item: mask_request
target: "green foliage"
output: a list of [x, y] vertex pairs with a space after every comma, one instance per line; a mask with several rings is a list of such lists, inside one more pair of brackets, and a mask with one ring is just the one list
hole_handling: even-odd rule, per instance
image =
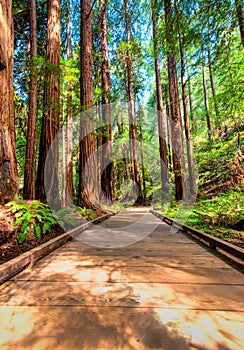
[[57, 210], [54, 214], [54, 216], [59, 224], [63, 227], [67, 228], [71, 228], [71, 229], [77, 226], [78, 225], [76, 216], [73, 209], [68, 208], [64, 208]]
[[78, 206], [71, 206], [71, 207], [59, 209], [54, 214], [54, 216], [59, 224], [66, 229], [72, 229], [84, 223], [84, 219], [90, 221], [94, 219], [96, 215], [92, 209], [83, 208]]
[[199, 177], [198, 187], [199, 185], [199, 197], [211, 197], [217, 195], [221, 192], [231, 189], [236, 191], [240, 191], [243, 184], [243, 180], [241, 180], [241, 174], [244, 170], [241, 166], [241, 155], [238, 150], [238, 138], [242, 139], [244, 135], [243, 131], [239, 133], [230, 128], [225, 132], [220, 133], [218, 138], [217, 138], [212, 142], [206, 142], [206, 140], [202, 140], [198, 137], [195, 141], [196, 145], [196, 155]]
[[244, 192], [239, 192], [230, 191], [210, 199], [201, 199], [196, 202], [193, 209], [191, 208], [181, 208], [181, 203], [176, 201], [171, 201], [169, 204], [156, 208], [165, 215], [171, 218], [175, 218], [179, 221], [184, 222], [184, 218], [188, 216], [186, 224], [213, 235], [218, 236], [224, 239], [232, 238], [236, 236], [236, 232], [232, 229], [236, 223], [244, 219]]
[[89, 221], [94, 220], [95, 218], [95, 214], [92, 209], [83, 208], [78, 206], [76, 206], [76, 209], [78, 213], [79, 213]]
[[244, 199], [243, 192], [239, 193], [230, 191], [225, 194], [220, 194], [219, 196], [209, 199], [202, 200], [198, 202], [194, 209], [194, 213], [198, 215], [199, 221], [215, 226], [229, 227], [233, 225], [240, 220], [244, 219]]
[[26, 239], [31, 231], [33, 231], [37, 239], [41, 238], [42, 234], [44, 235], [50, 231], [53, 225], [57, 223], [51, 211], [47, 205], [35, 200], [28, 202], [24, 201], [20, 196], [17, 201], [12, 201], [6, 204], [7, 207], [9, 207], [9, 211], [15, 215], [16, 220], [14, 224], [14, 229], [17, 229], [18, 233], [18, 242], [23, 243]]

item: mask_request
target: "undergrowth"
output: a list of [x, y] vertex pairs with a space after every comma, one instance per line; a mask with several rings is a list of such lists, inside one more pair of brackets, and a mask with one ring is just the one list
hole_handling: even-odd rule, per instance
[[197, 143], [199, 149], [195, 149], [198, 169], [198, 192], [197, 199], [193, 207], [188, 207], [186, 203], [178, 202], [173, 200], [168, 204], [157, 208], [165, 215], [187, 224], [205, 232], [229, 240], [239, 237], [243, 242], [244, 238], [244, 172], [243, 161], [244, 163], [243, 146], [244, 132], [237, 132], [233, 131], [222, 138], [218, 137], [211, 142], [204, 140]]
[[206, 142], [198, 146], [196, 153], [199, 177], [198, 183], [199, 191], [198, 196], [202, 198], [211, 198], [214, 196], [218, 196], [221, 192], [234, 191], [241, 192], [244, 185], [244, 171], [243, 164], [244, 158], [243, 154], [244, 150], [242, 144], [244, 137], [244, 132], [236, 133], [229, 134], [226, 140], [221, 139], [220, 137], [210, 142]]
[[65, 208], [55, 211], [54, 215], [58, 223], [63, 227], [67, 229], [71, 229], [76, 227], [80, 225], [85, 222], [85, 220], [89, 221], [94, 220], [96, 216], [93, 209], [90, 209], [84, 208], [77, 206], [70, 206], [72, 207]]
[[20, 196], [16, 201], [12, 201], [6, 204], [8, 211], [14, 215], [14, 225], [13, 227], [17, 234], [17, 239], [20, 244], [29, 239], [41, 239], [44, 235], [48, 233], [58, 224], [67, 230], [74, 228], [84, 223], [86, 220], [90, 221], [96, 218], [95, 210], [78, 207], [78, 206], [70, 208], [64, 208], [54, 211], [49, 208], [47, 204], [42, 203], [38, 200], [26, 201]]
[[226, 193], [222, 193], [212, 198], [204, 199], [198, 199], [193, 207], [188, 207], [186, 203], [183, 206], [181, 202], [172, 201], [169, 205], [156, 208], [159, 211], [164, 215], [186, 224], [209, 234], [234, 242], [234, 239], [244, 240], [244, 233], [243, 229], [244, 225], [244, 192], [229, 191]]
[[6, 207], [9, 207], [9, 211], [13, 213], [15, 217], [14, 227], [17, 231], [18, 242], [22, 243], [26, 240], [28, 236], [34, 236], [39, 239], [44, 235], [50, 231], [53, 225], [57, 223], [51, 211], [47, 205], [35, 200], [28, 202], [19, 197], [17, 201], [12, 201], [6, 204]]

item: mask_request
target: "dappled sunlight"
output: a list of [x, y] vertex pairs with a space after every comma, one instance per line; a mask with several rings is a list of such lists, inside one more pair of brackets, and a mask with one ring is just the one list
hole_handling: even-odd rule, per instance
[[[241, 349], [244, 342], [244, 337], [243, 328], [244, 324], [243, 315], [233, 312], [228, 312], [216, 311], [212, 312], [206, 311], [184, 310], [160, 309], [154, 309], [162, 324], [164, 324], [169, 330], [177, 332], [180, 335], [187, 338], [193, 349], [230, 349]], [[223, 337], [223, 332], [224, 334], [224, 340]]]
[[187, 292], [186, 294], [183, 288], [180, 293], [177, 289], [175, 285], [161, 284], [157, 283], [153, 283], [147, 284], [137, 283], [134, 287], [134, 291], [135, 295], [137, 295], [139, 299], [141, 304], [150, 307], [161, 307], [186, 308], [198, 308], [198, 303], [187, 296]]
[[[14, 309], [8, 306], [0, 306], [0, 312], [1, 316], [0, 320], [1, 338], [1, 343], [6, 343], [11, 342], [14, 338], [17, 333], [19, 341], [24, 337], [31, 333], [33, 326], [33, 321], [36, 317], [39, 309], [19, 307], [14, 308]], [[6, 320], [8, 321], [6, 325]]]
[[[151, 238], [123, 249], [99, 249], [89, 247], [76, 241], [72, 241], [40, 261], [30, 270], [25, 270], [2, 288], [0, 299], [0, 309], [5, 308], [3, 313], [7, 317], [1, 321], [2, 329], [7, 329], [1, 344], [8, 349], [12, 348], [61, 349], [115, 349], [136, 350], [140, 349], [195, 350], [240, 350], [244, 340], [243, 330], [244, 326], [243, 275], [197, 244], [179, 243], [174, 242], [160, 243], [156, 241], [160, 236], [160, 227], [151, 236]], [[161, 239], [169, 235], [166, 227], [162, 225]], [[185, 235], [177, 234], [177, 239], [186, 240]]]

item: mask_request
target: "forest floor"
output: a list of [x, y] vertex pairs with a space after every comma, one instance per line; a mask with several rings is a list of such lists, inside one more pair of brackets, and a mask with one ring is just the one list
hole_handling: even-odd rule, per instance
[[196, 229], [244, 248], [244, 141], [244, 127], [243, 125], [243, 130], [238, 132], [231, 128], [226, 135], [219, 135], [212, 142], [208, 142], [204, 139], [197, 142], [196, 155], [198, 170], [198, 191], [196, 201], [193, 206], [183, 209], [180, 202], [172, 201], [169, 206], [164, 207], [159, 205], [157, 209], [163, 214], [186, 224]]
[[198, 210], [205, 206], [204, 210], [208, 206], [202, 201], [200, 201], [200, 204], [196, 203], [195, 207], [189, 211], [189, 215], [186, 221], [185, 217], [185, 213], [181, 216], [180, 214], [176, 215], [177, 213], [177, 207], [173, 206], [167, 211], [163, 210], [159, 207], [154, 209], [160, 212], [160, 213], [185, 224], [194, 228], [195, 229], [213, 236], [222, 239], [227, 242], [238, 246], [244, 249], [244, 220], [242, 219], [233, 224], [230, 216], [229, 219], [231, 223], [228, 224], [227, 216], [223, 215], [224, 219], [226, 218], [226, 223], [219, 223], [214, 221], [216, 217], [210, 209], [208, 213], [206, 211], [203, 213], [199, 212]]
[[[18, 243], [18, 230], [14, 229], [14, 215], [9, 212], [9, 208], [0, 205], [0, 265], [30, 250], [58, 236], [64, 233], [65, 231], [61, 226], [57, 224], [52, 226], [51, 231], [42, 236], [39, 240], [34, 236], [26, 240], [22, 243]], [[105, 213], [99, 209], [97, 210], [93, 210], [93, 220], [103, 215]], [[84, 219], [88, 219], [85, 216]]]

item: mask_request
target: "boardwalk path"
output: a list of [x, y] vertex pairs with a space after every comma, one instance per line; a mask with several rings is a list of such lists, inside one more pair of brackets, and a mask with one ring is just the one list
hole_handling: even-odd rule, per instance
[[[137, 243], [125, 247], [111, 248], [92, 247], [75, 239], [52, 253], [37, 263], [33, 269], [24, 271], [2, 286], [0, 296], [0, 310], [1, 314], [0, 327], [0, 349], [56, 349], [100, 349], [151, 349], [182, 350], [186, 349], [211, 350], [244, 349], [244, 274], [228, 265], [225, 261], [182, 233], [171, 233], [169, 226], [148, 213], [147, 224], [140, 224], [138, 234], [146, 227], [150, 229], [155, 223], [159, 226], [148, 236]], [[113, 217], [103, 223], [104, 229], [96, 233], [101, 246], [103, 236], [107, 240], [105, 244], [111, 245], [112, 239], [116, 245], [116, 238], [107, 233], [106, 228], [111, 228], [116, 232], [123, 226], [132, 223], [145, 216], [145, 209], [133, 209]], [[134, 239], [135, 230], [133, 232], [121, 233], [121, 245], [127, 238]], [[94, 231], [90, 230], [85, 233], [84, 239], [95, 236]]]

